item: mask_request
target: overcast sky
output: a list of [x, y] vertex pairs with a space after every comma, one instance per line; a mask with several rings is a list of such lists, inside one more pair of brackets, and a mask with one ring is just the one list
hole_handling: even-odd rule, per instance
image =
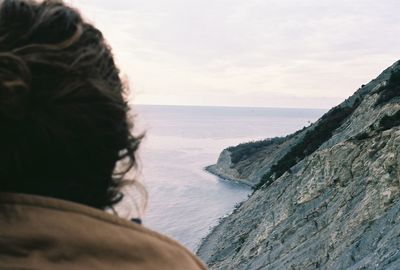
[[329, 108], [349, 96], [362, 85], [374, 78], [384, 69], [400, 58], [400, 0], [394, 0], [185, 0], [67, 0], [82, 11], [83, 15], [97, 26], [104, 34], [113, 49], [120, 67], [130, 82], [134, 103], [153, 104], [216, 105], [233, 106]]

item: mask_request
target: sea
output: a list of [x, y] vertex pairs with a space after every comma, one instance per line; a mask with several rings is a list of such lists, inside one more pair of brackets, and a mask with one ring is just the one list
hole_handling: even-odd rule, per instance
[[[133, 108], [135, 116], [135, 133], [145, 133], [138, 155], [139, 159], [139, 166], [135, 177], [143, 184], [148, 193], [147, 206], [143, 219], [143, 225], [168, 236], [176, 240], [194, 252], [213, 227], [217, 225], [220, 219], [232, 212], [236, 204], [246, 200], [252, 191], [248, 186], [221, 179], [203, 170], [207, 165], [215, 164], [221, 151], [226, 148], [244, 142], [253, 141], [290, 134], [315, 121], [327, 111], [322, 109], [253, 108], [249, 107], [166, 106], [151, 105], [138, 105]], [[127, 212], [133, 207], [132, 200], [124, 200], [119, 207]]]

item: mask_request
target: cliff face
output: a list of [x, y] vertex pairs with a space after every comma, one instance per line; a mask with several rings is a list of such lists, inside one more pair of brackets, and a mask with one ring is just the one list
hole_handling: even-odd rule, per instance
[[212, 269], [400, 269], [400, 90], [400, 65], [396, 63], [377, 78], [357, 91], [354, 95], [328, 113], [314, 124], [306, 129], [250, 152], [245, 158], [235, 157], [236, 164], [232, 163], [232, 153], [235, 149], [225, 150], [224, 156], [215, 167], [227, 175], [238, 180], [242, 179], [259, 185], [250, 198], [217, 226], [203, 242], [197, 253]]
[[[266, 143], [261, 143], [260, 147], [256, 148], [243, 158], [242, 152], [236, 153], [235, 152], [239, 146], [230, 148], [223, 150], [218, 159], [217, 163], [206, 168], [210, 172], [223, 178], [248, 185], [255, 188], [260, 182], [262, 177], [271, 167], [274, 161], [279, 160], [287, 151], [293, 143], [297, 140], [297, 136], [290, 136], [283, 138], [277, 138], [266, 140]], [[245, 151], [249, 147], [251, 147], [252, 143], [249, 143], [249, 146], [246, 143], [243, 147]], [[235, 155], [240, 155], [237, 161], [234, 159]]]
[[[353, 95], [337, 106], [333, 108], [319, 120], [310, 126], [285, 137], [268, 139], [264, 141], [256, 142], [244, 143], [234, 147], [230, 147], [222, 151], [216, 164], [206, 167], [208, 171], [226, 179], [244, 183], [253, 187], [262, 184], [268, 174], [274, 174], [273, 166], [282, 161], [288, 160], [287, 155], [291, 155], [297, 158], [289, 165], [293, 165], [305, 157], [291, 153], [297, 150], [310, 154], [319, 148], [325, 148], [349, 138], [363, 129], [368, 121], [377, 119], [371, 119], [369, 114], [372, 109], [367, 107], [362, 110], [355, 110], [360, 106], [369, 106], [363, 100], [370, 95], [377, 94], [390, 78], [393, 70], [397, 70], [399, 64], [396, 63], [384, 71], [376, 78], [356, 91]], [[332, 134], [324, 134], [329, 136], [320, 136], [323, 140], [313, 147], [316, 149], [302, 149], [299, 145], [305, 141], [305, 144], [313, 144], [320, 138], [314, 138], [312, 132], [320, 133], [321, 129], [327, 130], [332, 128]], [[281, 173], [292, 166], [282, 166], [287, 167], [279, 173]], [[341, 129], [348, 127], [345, 131]], [[355, 115], [359, 119], [354, 119]], [[349, 119], [355, 120], [349, 122]]]

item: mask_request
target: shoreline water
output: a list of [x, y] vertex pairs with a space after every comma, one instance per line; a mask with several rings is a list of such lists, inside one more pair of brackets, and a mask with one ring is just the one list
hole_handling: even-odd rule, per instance
[[[224, 222], [225, 219], [229, 217], [237, 211], [240, 207], [244, 203], [249, 199], [252, 194], [252, 192], [251, 191], [245, 199], [238, 202], [234, 205], [232, 210], [219, 217], [218, 216], [217, 222], [213, 226], [209, 227], [207, 234], [203, 237], [202, 237], [193, 250], [194, 254], [198, 254], [199, 250], [202, 249], [206, 248], [203, 244], [209, 241], [210, 237], [214, 237], [215, 234], [219, 232], [215, 231], [220, 228], [219, 225]], [[221, 177], [206, 169], [209, 167], [214, 165], [210, 165], [203, 168], [205, 169], [203, 170], [210, 174], [219, 178], [218, 180], [224, 182], [232, 183], [245, 189], [250, 187], [249, 185], [232, 179], [224, 178]]]
[[204, 170], [211, 174], [216, 176], [222, 179], [227, 181], [237, 183], [235, 184], [243, 185], [254, 189], [255, 185], [249, 181], [242, 179], [236, 178], [222, 172], [215, 168], [216, 166], [216, 164], [213, 165], [211, 165], [204, 167]]
[[[245, 199], [241, 200], [234, 204], [231, 211], [226, 213], [222, 215], [217, 218], [216, 223], [209, 227], [207, 233], [200, 239], [199, 240], [192, 250], [192, 251], [195, 255], [203, 245], [204, 242], [215, 233], [215, 231], [224, 220], [237, 211], [237, 210], [243, 203], [249, 199], [251, 194], [252, 194], [252, 189], [248, 190], [250, 191]], [[219, 177], [217, 181], [224, 183], [234, 184], [236, 186], [245, 190], [249, 188], [250, 187], [251, 188], [248, 184], [242, 183], [235, 180], [224, 178], [221, 177], [207, 170], [206, 168], [211, 166], [213, 165], [210, 165], [203, 168], [203, 171], [207, 172], [210, 175]]]

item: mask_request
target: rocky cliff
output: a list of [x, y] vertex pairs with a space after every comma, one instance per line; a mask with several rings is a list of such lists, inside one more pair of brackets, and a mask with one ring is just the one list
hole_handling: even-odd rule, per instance
[[332, 109], [319, 120], [310, 126], [286, 137], [239, 145], [224, 150], [216, 164], [208, 169], [228, 179], [243, 181], [255, 187], [254, 194], [229, 216], [223, 219], [204, 240], [197, 253], [212, 269], [400, 269], [400, 83], [400, 64], [397, 62], [341, 104]]

